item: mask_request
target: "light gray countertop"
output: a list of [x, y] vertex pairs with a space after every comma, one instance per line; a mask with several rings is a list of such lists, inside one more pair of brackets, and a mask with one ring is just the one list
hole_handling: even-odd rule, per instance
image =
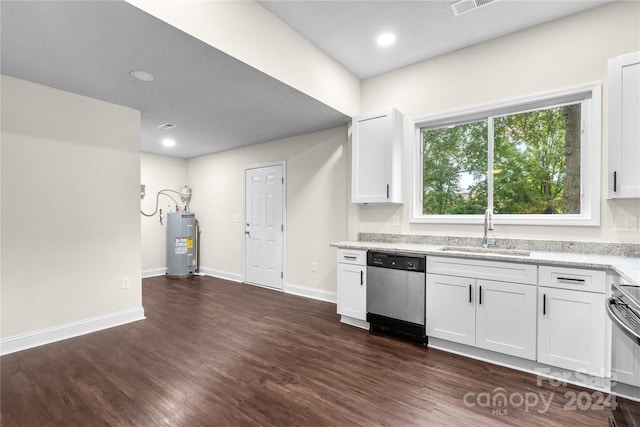
[[[565, 252], [530, 251], [528, 256], [516, 254], [486, 252], [488, 253], [458, 252], [451, 249], [451, 245], [438, 245], [394, 242], [352, 241], [334, 242], [330, 246], [343, 249], [376, 250], [403, 253], [410, 253], [461, 258], [507, 261], [531, 264], [564, 266], [605, 270], [610, 270], [617, 273], [630, 284], [640, 287], [640, 258], [634, 257]], [[445, 246], [449, 250], [442, 250]]]

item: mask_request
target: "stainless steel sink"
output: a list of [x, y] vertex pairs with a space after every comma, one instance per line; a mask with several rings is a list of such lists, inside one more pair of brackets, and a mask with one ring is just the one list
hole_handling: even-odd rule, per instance
[[530, 256], [530, 251], [526, 250], [510, 249], [490, 248], [474, 247], [452, 246], [445, 247], [441, 247], [441, 251], [452, 252], [475, 253], [479, 254], [494, 255], [502, 255], [525, 256]]

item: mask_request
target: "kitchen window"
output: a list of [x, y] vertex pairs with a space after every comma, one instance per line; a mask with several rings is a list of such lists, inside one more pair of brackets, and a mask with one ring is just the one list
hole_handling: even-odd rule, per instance
[[600, 197], [601, 108], [600, 85], [596, 84], [499, 103], [484, 107], [414, 120], [416, 138], [415, 185], [412, 222], [435, 223], [482, 223], [484, 213], [487, 208], [494, 212], [494, 221], [501, 224], [599, 225]]

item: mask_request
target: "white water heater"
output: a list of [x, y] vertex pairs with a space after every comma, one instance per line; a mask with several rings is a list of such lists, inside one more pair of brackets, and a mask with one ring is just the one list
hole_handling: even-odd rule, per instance
[[174, 277], [186, 277], [198, 272], [198, 261], [199, 233], [197, 221], [193, 212], [172, 212], [167, 215], [167, 276]]

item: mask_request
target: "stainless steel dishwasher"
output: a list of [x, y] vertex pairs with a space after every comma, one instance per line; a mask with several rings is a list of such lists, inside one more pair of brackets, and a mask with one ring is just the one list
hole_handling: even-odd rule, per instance
[[425, 307], [426, 279], [425, 270], [426, 260], [424, 256], [373, 251], [367, 251], [367, 320], [370, 324], [371, 330], [410, 339], [422, 343], [426, 342], [425, 331]]

